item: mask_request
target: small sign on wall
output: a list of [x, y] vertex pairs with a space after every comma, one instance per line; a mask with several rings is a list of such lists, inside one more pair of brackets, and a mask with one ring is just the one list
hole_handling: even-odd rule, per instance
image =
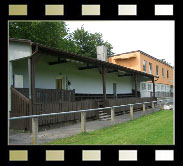
[[17, 88], [23, 88], [23, 75], [16, 75], [15, 73], [14, 78], [14, 87]]

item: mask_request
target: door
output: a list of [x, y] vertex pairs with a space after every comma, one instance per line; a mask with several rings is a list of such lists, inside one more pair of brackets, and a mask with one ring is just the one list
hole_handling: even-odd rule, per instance
[[117, 84], [115, 83], [113, 83], [113, 92], [114, 98], [117, 98]]
[[14, 87], [17, 88], [23, 88], [23, 75], [16, 75], [15, 73], [14, 78]]
[[56, 79], [56, 89], [62, 90], [63, 88], [63, 79], [59, 78], [61, 79]]

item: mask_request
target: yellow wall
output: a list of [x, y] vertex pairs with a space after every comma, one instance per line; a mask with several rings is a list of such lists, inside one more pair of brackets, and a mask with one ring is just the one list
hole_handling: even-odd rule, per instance
[[[110, 62], [119, 65], [134, 69], [135, 70], [142, 71], [143, 73], [143, 60], [147, 61], [146, 62], [146, 73], [151, 74], [149, 71], [149, 62], [152, 63], [152, 73], [155, 77], [156, 75], [156, 65], [160, 66], [159, 67], [159, 79], [154, 83], [159, 83], [169, 85], [173, 85], [173, 72], [174, 72], [173, 68], [158, 61], [152, 58], [145, 55], [139, 51], [137, 51], [135, 52], [127, 53], [111, 57], [108, 58], [108, 62]], [[164, 68], [164, 78], [162, 75], [162, 68]], [[169, 70], [169, 78], [167, 78], [167, 70]], [[172, 80], [172, 82], [169, 81]], [[156, 81], [156, 78], [155, 79]]]
[[[132, 69], [140, 71], [141, 70], [140, 67], [140, 52], [132, 52], [134, 53], [129, 53], [116, 56], [112, 57], [110, 57], [108, 58], [108, 62], [109, 62], [119, 65], [130, 68], [132, 68]], [[129, 54], [132, 58], [128, 57]], [[126, 59], [121, 59], [121, 58], [125, 58]]]
[[[173, 68], [169, 67], [169, 66], [164, 64], [141, 53], [140, 60], [141, 66], [140, 64], [141, 68], [141, 71], [143, 71], [143, 60], [147, 61], [146, 62], [146, 72], [150, 74], [149, 69], [149, 62], [152, 63], [152, 73], [155, 77], [156, 75], [156, 65], [159, 66], [159, 79], [154, 83], [159, 83], [169, 85], [173, 85]], [[162, 75], [162, 68], [164, 68], [164, 78]], [[169, 78], [167, 78], [167, 70], [169, 70]], [[172, 80], [172, 82], [169, 81]]]

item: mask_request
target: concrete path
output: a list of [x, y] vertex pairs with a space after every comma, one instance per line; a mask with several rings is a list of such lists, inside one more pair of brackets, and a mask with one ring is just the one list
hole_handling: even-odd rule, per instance
[[[51, 141], [61, 138], [63, 138], [78, 134], [81, 132], [81, 124], [79, 123], [72, 125], [58, 128], [42, 131], [39, 132], [38, 135], [39, 144], [42, 144]], [[31, 145], [32, 143], [32, 137], [31, 133], [18, 133], [12, 130], [10, 130], [9, 140], [9, 144], [12, 145]], [[90, 121], [86, 123], [86, 130], [87, 132], [95, 130], [102, 128], [111, 126], [111, 120], [104, 121], [98, 120], [93, 120], [95, 121]], [[125, 115], [115, 116], [115, 123], [123, 123], [130, 120], [130, 115], [128, 114], [123, 114]], [[134, 119], [143, 116], [142, 111], [137, 111], [139, 112], [134, 112]], [[152, 113], [152, 110], [146, 110], [146, 114], [148, 114]]]

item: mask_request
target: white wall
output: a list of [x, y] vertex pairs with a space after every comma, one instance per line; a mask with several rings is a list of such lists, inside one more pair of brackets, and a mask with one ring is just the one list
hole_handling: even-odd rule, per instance
[[9, 42], [9, 48], [8, 55], [9, 53], [9, 58], [10, 62], [12, 60], [14, 60], [27, 57], [31, 55], [32, 53], [32, 47], [26, 43], [14, 42]]
[[[140, 86], [141, 97], [150, 97], [150, 92], [153, 92], [153, 83], [146, 82], [142, 82], [141, 81]], [[170, 92], [170, 85], [160, 84], [155, 84], [155, 92]], [[146, 90], [142, 89], [142, 84], [145, 84], [146, 85], [146, 89], [144, 89]], [[151, 90], [148, 90], [148, 85], [151, 85]]]
[[[36, 88], [55, 89], [56, 87], [56, 77], [61, 76], [67, 77], [67, 78], [71, 83], [71, 87], [76, 90], [76, 93], [88, 93], [99, 94], [103, 93], [102, 82], [102, 78], [100, 74], [99, 73], [98, 69], [78, 70], [78, 67], [82, 66], [82, 64], [74, 63], [66, 63], [54, 65], [48, 65], [48, 62], [58, 61], [56, 57], [46, 56], [44, 55], [40, 61], [36, 64], [35, 71]], [[117, 93], [131, 93], [132, 91], [132, 84], [131, 77], [118, 77], [116, 73], [111, 73], [106, 75], [106, 87], [108, 95], [113, 93], [113, 83], [117, 83]], [[23, 60], [18, 60], [13, 62], [13, 70], [14, 74], [19, 74], [24, 76], [24, 88], [28, 88], [28, 83], [28, 60], [26, 59], [21, 59]], [[37, 53], [36, 57], [40, 56]], [[61, 73], [61, 75], [58, 74]]]

